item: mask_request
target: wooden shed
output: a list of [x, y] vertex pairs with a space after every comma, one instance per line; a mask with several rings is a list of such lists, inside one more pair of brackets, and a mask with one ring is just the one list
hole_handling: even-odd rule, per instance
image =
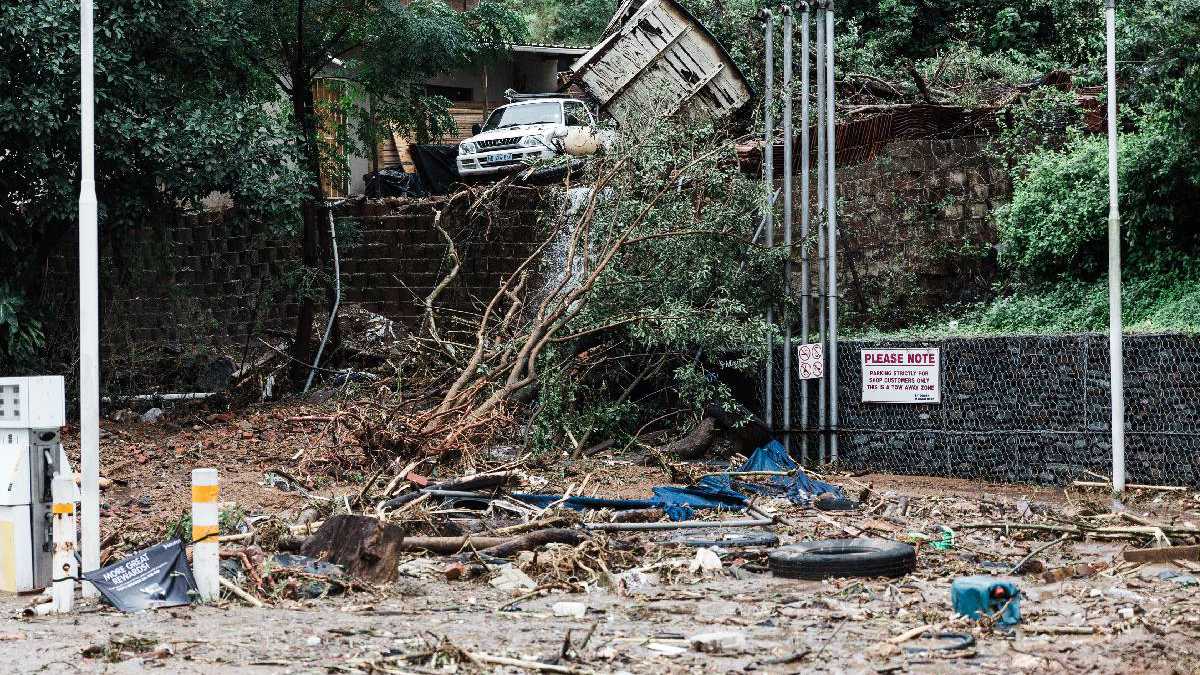
[[683, 114], [694, 119], [720, 117], [737, 113], [752, 101], [752, 92], [744, 76], [721, 44], [690, 13], [674, 0], [628, 0], [618, 11], [605, 38], [574, 64], [571, 81], [592, 97], [602, 113], [610, 116], [620, 124], [626, 124], [645, 117], [647, 111], [659, 111], [666, 116]]

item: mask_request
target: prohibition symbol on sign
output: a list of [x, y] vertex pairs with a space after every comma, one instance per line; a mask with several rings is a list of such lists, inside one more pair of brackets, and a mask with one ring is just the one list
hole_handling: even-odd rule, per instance
[[818, 379], [823, 376], [824, 368], [824, 360], [823, 345], [819, 343], [797, 345], [797, 366], [800, 379]]

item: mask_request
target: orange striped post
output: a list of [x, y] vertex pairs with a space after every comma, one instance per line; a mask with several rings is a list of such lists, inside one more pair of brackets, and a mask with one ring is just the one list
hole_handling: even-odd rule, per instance
[[219, 494], [218, 471], [214, 468], [200, 468], [192, 470], [192, 519], [193, 571], [200, 597], [205, 601], [215, 600], [219, 598], [219, 511], [218, 506]]
[[72, 479], [55, 477], [52, 482], [52, 539], [53, 543], [52, 566], [52, 613], [69, 613], [73, 606], [77, 565], [75, 557], [76, 539], [76, 529], [75, 506], [72, 496], [74, 484]]

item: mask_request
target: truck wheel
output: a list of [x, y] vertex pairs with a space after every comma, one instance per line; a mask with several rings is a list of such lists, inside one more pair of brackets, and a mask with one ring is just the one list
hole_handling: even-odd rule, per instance
[[768, 554], [769, 567], [776, 576], [812, 580], [818, 580], [835, 577], [900, 577], [912, 572], [916, 566], [915, 549], [910, 545], [890, 540], [861, 538], [856, 539], [814, 541], [782, 547]]

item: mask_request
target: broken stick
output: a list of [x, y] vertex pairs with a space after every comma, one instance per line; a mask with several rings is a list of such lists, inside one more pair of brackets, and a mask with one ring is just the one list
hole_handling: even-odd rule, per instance
[[1124, 551], [1123, 557], [1127, 562], [1148, 563], [1170, 562], [1178, 560], [1200, 560], [1200, 546], [1173, 546], [1150, 549], [1131, 549]]

